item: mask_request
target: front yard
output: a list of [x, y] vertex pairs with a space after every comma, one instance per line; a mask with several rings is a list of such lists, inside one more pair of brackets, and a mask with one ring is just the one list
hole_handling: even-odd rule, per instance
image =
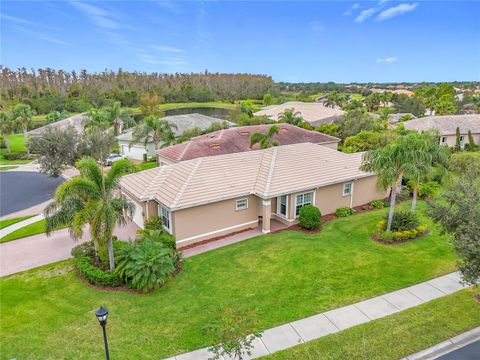
[[[90, 288], [75, 276], [69, 261], [55, 264], [0, 279], [0, 291], [2, 295], [1, 320], [1, 341], [2, 355], [6, 358], [70, 358], [81, 359], [102, 358], [102, 336], [94, 312], [102, 304], [110, 309], [108, 329], [112, 359], [139, 358], [158, 359], [209, 345], [203, 327], [219, 317], [221, 307], [229, 306], [253, 309], [259, 327], [263, 329], [355, 302], [424, 281], [455, 270], [455, 260], [447, 236], [439, 235], [439, 228], [431, 226], [431, 234], [404, 244], [392, 246], [378, 244], [369, 238], [376, 224], [387, 208], [328, 222], [320, 233], [313, 235], [292, 231], [261, 236], [187, 259], [180, 274], [162, 288], [150, 294], [140, 295], [122, 292], [107, 292]], [[426, 205], [420, 202], [419, 208], [422, 212]]]

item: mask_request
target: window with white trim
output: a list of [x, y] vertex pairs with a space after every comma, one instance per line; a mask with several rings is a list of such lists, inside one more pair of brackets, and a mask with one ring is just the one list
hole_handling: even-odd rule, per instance
[[171, 232], [171, 214], [170, 210], [162, 205], [159, 205], [158, 208], [159, 216], [162, 220], [162, 226], [170, 232]]
[[246, 198], [242, 198], [244, 199], [240, 199], [236, 200], [235, 209], [236, 211], [243, 210], [248, 208], [248, 199]]
[[295, 214], [297, 217], [301, 208], [306, 205], [312, 205], [313, 203], [313, 192], [307, 192], [309, 193], [300, 194], [296, 195], [296, 199]]
[[441, 143], [442, 145], [446, 145], [447, 143], [447, 138], [446, 136], [442, 136], [441, 139]]
[[284, 196], [280, 196], [277, 200], [278, 204], [277, 209], [278, 214], [283, 216], [286, 217], [287, 217], [288, 202], [288, 196], [286, 195], [282, 195]]
[[348, 182], [343, 184], [343, 196], [347, 196], [351, 195], [352, 191], [352, 182]]

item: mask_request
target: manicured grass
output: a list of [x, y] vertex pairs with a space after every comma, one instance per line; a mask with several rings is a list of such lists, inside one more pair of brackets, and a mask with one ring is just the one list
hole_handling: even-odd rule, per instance
[[12, 170], [17, 168], [19, 166], [2, 166], [1, 168], [0, 166], [0, 171]]
[[[64, 358], [87, 359], [102, 357], [102, 339], [94, 312], [102, 304], [109, 308], [109, 342], [113, 359], [141, 358], [146, 359], [158, 359], [210, 345], [203, 329], [205, 325], [220, 317], [220, 309], [227, 306], [248, 308], [254, 312], [260, 330], [271, 327], [412, 285], [455, 270], [455, 262], [448, 236], [440, 235], [438, 227], [432, 227], [429, 235], [401, 245], [389, 246], [378, 244], [369, 238], [376, 224], [388, 209], [382, 209], [328, 222], [320, 233], [313, 235], [292, 231], [264, 235], [187, 259], [181, 272], [164, 287], [148, 295], [102, 291], [91, 288], [78, 279], [68, 261], [0, 279], [0, 291], [2, 297], [0, 333], [2, 354], [5, 358]], [[425, 208], [425, 204], [421, 202], [418, 207]]]
[[139, 164], [136, 165], [137, 171], [141, 171], [153, 168], [157, 166], [155, 161], [153, 162], [143, 162]]
[[474, 291], [469, 289], [459, 292], [375, 321], [357, 326], [332, 335], [327, 336], [266, 357], [268, 359], [400, 359], [446, 340], [467, 331], [480, 325], [480, 305], [474, 298]]
[[[239, 102], [235, 103], [217, 101], [215, 102], [197, 102], [175, 103], [164, 103], [159, 106], [161, 110], [166, 110], [179, 108], [202, 107], [213, 107], [222, 108], [226, 109], [231, 110], [235, 109], [237, 107]], [[264, 105], [257, 103], [253, 102], [254, 111], [261, 109]], [[140, 113], [140, 108], [130, 108], [135, 113]]]
[[[12, 152], [15, 153], [19, 152], [24, 153], [26, 150], [23, 133], [9, 135], [9, 140]], [[22, 164], [31, 162], [31, 160], [6, 160], [2, 155], [7, 153], [7, 149], [3, 147], [0, 151], [0, 165], [18, 164]]]
[[31, 216], [26, 216], [15, 218], [0, 221], [0, 229], [6, 228], [7, 227], [11, 225], [27, 219], [33, 217], [33, 215], [29, 215]]
[[21, 228], [9, 234], [8, 234], [0, 239], [0, 243], [2, 243], [22, 238], [43, 233], [45, 233], [45, 220], [43, 219], [38, 221]]

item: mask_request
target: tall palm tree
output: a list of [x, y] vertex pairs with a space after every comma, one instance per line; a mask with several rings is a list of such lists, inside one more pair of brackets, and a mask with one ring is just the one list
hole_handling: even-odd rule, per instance
[[410, 147], [415, 149], [416, 158], [412, 165], [415, 166], [415, 171], [412, 173], [407, 172], [405, 175], [410, 181], [413, 192], [411, 211], [415, 213], [419, 186], [421, 182], [430, 179], [434, 169], [442, 174], [446, 174], [450, 152], [448, 148], [438, 144], [438, 135], [433, 133], [412, 133], [407, 135], [405, 141], [408, 141]]
[[364, 154], [361, 170], [375, 173], [378, 178], [377, 183], [385, 189], [391, 188], [390, 205], [390, 209], [387, 224], [387, 231], [390, 231], [396, 202], [397, 189], [401, 182], [402, 177], [407, 174], [414, 178], [419, 177], [420, 170], [417, 163], [419, 158], [425, 156], [425, 153], [411, 146], [409, 135], [407, 135], [399, 138], [396, 142], [389, 144], [382, 148], [371, 150]]
[[1, 111], [3, 112], [0, 112], [0, 131], [3, 137], [7, 151], [9, 154], [11, 151], [11, 149], [9, 141], [9, 134], [14, 130], [15, 126], [14, 122], [10, 113], [5, 112]]
[[85, 119], [84, 125], [85, 129], [89, 129], [91, 131], [99, 130], [103, 132], [107, 130], [111, 126], [106, 111], [99, 109], [93, 108], [88, 111], [86, 121]]
[[294, 112], [294, 109], [287, 109], [282, 113], [278, 114], [278, 121], [281, 122], [287, 123], [293, 125], [298, 126], [304, 121], [302, 117], [300, 112]]
[[280, 144], [279, 140], [274, 140], [273, 137], [279, 133], [280, 129], [277, 125], [271, 125], [265, 134], [258, 132], [253, 132], [250, 136], [250, 147], [253, 147], [255, 144], [259, 143], [261, 149], [265, 149], [269, 148], [273, 146], [279, 146]]
[[109, 106], [110, 107], [105, 108], [105, 112], [107, 120], [113, 127], [115, 137], [121, 132], [124, 125], [132, 125], [134, 121], [131, 114], [129, 110], [122, 109], [121, 104], [118, 100]]
[[31, 155], [30, 154], [28, 142], [28, 130], [32, 123], [32, 118], [35, 114], [35, 113], [28, 104], [17, 104], [14, 108], [12, 113], [13, 115], [13, 121], [23, 130], [24, 138], [26, 149], [27, 156]]
[[114, 269], [115, 265], [112, 242], [113, 229], [115, 225], [126, 225], [125, 214], [133, 215], [135, 207], [131, 201], [115, 195], [115, 191], [118, 187], [117, 182], [119, 177], [129, 172], [132, 166], [128, 160], [121, 160], [114, 163], [108, 173], [104, 174], [93, 158], [82, 158], [75, 164], [81, 175], [81, 177], [75, 177], [59, 186], [55, 193], [54, 200], [44, 211], [46, 219], [45, 227], [48, 235], [60, 226], [65, 225], [69, 227], [71, 236], [76, 240], [82, 237], [84, 226], [89, 224], [91, 237], [98, 250], [106, 245], [108, 249], [110, 269]]
[[[172, 129], [177, 128], [175, 124], [171, 123], [164, 119], [158, 118], [154, 115], [150, 115], [145, 118], [141, 124], [137, 125], [133, 132], [131, 141], [130, 142], [130, 146], [139, 142], [143, 142], [146, 148], [149, 142], [153, 142], [156, 151], [162, 147], [170, 146], [175, 143], [176, 136]], [[159, 164], [159, 157], [157, 153], [156, 155], [157, 167]]]

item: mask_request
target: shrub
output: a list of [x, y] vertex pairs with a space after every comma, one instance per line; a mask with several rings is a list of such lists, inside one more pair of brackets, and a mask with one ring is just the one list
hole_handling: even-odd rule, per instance
[[94, 244], [91, 240], [87, 242], [83, 243], [74, 247], [71, 251], [71, 254], [74, 258], [85, 257], [93, 258], [96, 254], [96, 252]]
[[299, 225], [305, 229], [312, 230], [320, 228], [321, 224], [321, 214], [320, 210], [316, 207], [312, 205], [306, 205], [301, 207], [299, 213]]
[[374, 208], [379, 209], [384, 208], [385, 206], [384, 201], [380, 200], [372, 200], [369, 204]]
[[[391, 230], [395, 232], [396, 231], [412, 230], [413, 229], [420, 225], [420, 222], [417, 214], [407, 210], [401, 210], [394, 213], [392, 221]], [[388, 214], [386, 214], [384, 219], [388, 219]]]
[[175, 249], [176, 247], [176, 242], [174, 237], [165, 231], [163, 230], [143, 230], [139, 235], [137, 241], [141, 241], [148, 240], [164, 244], [165, 245], [170, 248]]
[[418, 192], [419, 196], [420, 196], [424, 198], [431, 198], [435, 197], [438, 192], [441, 188], [440, 184], [434, 181], [430, 181], [425, 183], [421, 183], [419, 186]]
[[117, 256], [117, 267], [114, 273], [127, 283], [129, 287], [146, 291], [160, 286], [164, 284], [175, 270], [174, 261], [172, 257], [173, 251], [162, 243], [149, 240], [143, 240], [129, 245], [122, 248]]
[[158, 216], [153, 216], [145, 222], [144, 227], [145, 230], [161, 230], [163, 229], [162, 224], [162, 219]]
[[113, 272], [109, 270], [105, 271], [97, 267], [91, 262], [91, 258], [86, 256], [82, 256], [74, 258], [74, 264], [76, 268], [79, 272], [89, 283], [94, 285], [116, 287], [122, 285], [122, 279]]
[[22, 160], [29, 159], [29, 157], [24, 153], [13, 152], [11, 153], [4, 153], [3, 156], [5, 159], [6, 160]]
[[403, 201], [409, 199], [411, 194], [410, 189], [406, 186], [405, 185], [399, 193], [398, 193], [397, 197], [397, 201]]
[[338, 217], [346, 217], [352, 215], [355, 211], [355, 210], [349, 207], [344, 207], [336, 209], [335, 214]]

